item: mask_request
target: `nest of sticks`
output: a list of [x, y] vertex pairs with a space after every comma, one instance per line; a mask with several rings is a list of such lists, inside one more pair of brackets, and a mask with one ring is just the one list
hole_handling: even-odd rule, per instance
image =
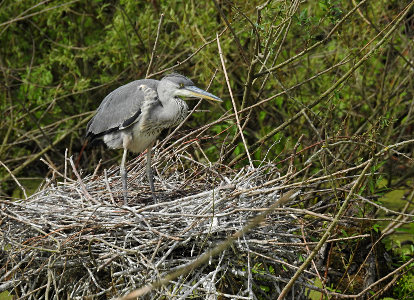
[[[2, 245], [0, 259], [0, 290], [7, 290], [17, 297], [27, 299], [91, 298], [96, 299], [110, 299], [124, 296], [136, 289], [147, 286], [146, 298], [185, 299], [189, 297], [204, 299], [253, 299], [259, 296], [265, 299], [272, 295], [278, 295], [300, 266], [312, 247], [311, 236], [318, 237], [323, 233], [323, 222], [333, 219], [326, 209], [333, 206], [321, 200], [315, 205], [302, 210], [303, 193], [278, 204], [282, 196], [296, 188], [292, 182], [293, 174], [280, 174], [274, 164], [264, 164], [254, 169], [246, 168], [235, 170], [219, 164], [203, 164], [191, 158], [184, 150], [162, 155], [155, 153], [156, 186], [159, 202], [153, 202], [145, 176], [145, 159], [140, 157], [130, 162], [128, 168], [129, 200], [126, 206], [123, 202], [121, 178], [117, 167], [82, 177], [77, 171], [71, 158], [66, 158], [67, 166], [63, 175], [55, 171], [56, 179], [51, 180], [35, 194], [21, 201], [0, 201], [0, 236]], [[319, 275], [312, 264], [301, 274], [286, 299], [301, 298], [313, 290], [322, 290], [312, 284]], [[75, 174], [74, 179], [68, 177], [69, 170]], [[220, 246], [225, 245], [214, 253], [208, 252]], [[193, 264], [204, 257], [204, 262]], [[249, 226], [255, 217], [257, 222]], [[310, 182], [306, 188], [314, 187]], [[314, 181], [315, 186], [322, 181]]]

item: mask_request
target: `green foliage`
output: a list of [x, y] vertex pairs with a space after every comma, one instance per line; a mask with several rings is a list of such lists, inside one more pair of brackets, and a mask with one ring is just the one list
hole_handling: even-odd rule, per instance
[[[0, 121], [0, 159], [12, 172], [24, 165], [15, 175], [19, 178], [44, 178], [50, 170], [38, 159], [45, 155], [62, 170], [63, 153], [76, 156], [82, 147], [85, 128], [86, 121], [105, 96], [115, 88], [130, 81], [146, 76], [156, 38], [161, 12], [165, 15], [159, 31], [158, 44], [149, 76], [158, 80], [166, 72], [177, 71], [191, 77], [201, 88], [211, 85], [209, 90], [226, 101], [219, 107], [204, 101], [178, 134], [187, 133], [235, 111], [228, 90], [215, 38], [219, 33], [223, 58], [237, 110], [245, 109], [239, 115], [247, 145], [243, 144], [235, 117], [228, 118], [211, 126], [196, 138], [210, 161], [240, 167], [248, 163], [245, 155], [247, 146], [257, 166], [263, 161], [275, 163], [281, 174], [303, 170], [304, 181], [321, 174], [328, 176], [342, 170], [354, 167], [370, 158], [385, 146], [412, 138], [413, 118], [412, 100], [414, 93], [410, 80], [413, 67], [410, 41], [414, 35], [409, 14], [384, 45], [380, 47], [346, 80], [334, 87], [335, 83], [363, 57], [388, 32], [389, 24], [406, 5], [405, 1], [369, 2], [343, 19], [355, 7], [353, 1], [325, 0], [302, 2], [295, 8], [290, 1], [271, 1], [259, 11], [257, 7], [265, 1], [220, 1], [220, 10], [210, 1], [179, 0], [171, 1], [92, 0], [75, 2], [20, 0], [0, 1], [0, 107], [3, 115]], [[358, 189], [358, 194], [378, 203], [384, 203], [379, 197], [406, 184], [405, 176], [410, 176], [412, 151], [410, 144], [375, 158], [369, 177]], [[103, 157], [103, 168], [113, 165], [113, 153], [103, 153], [99, 147], [86, 149], [79, 167], [87, 172], [93, 170], [99, 158]], [[6, 169], [0, 167], [1, 196], [12, 196], [16, 185]], [[362, 206], [355, 210], [355, 215], [363, 217], [376, 211]], [[320, 184], [322, 188], [335, 188], [335, 177]], [[200, 148], [187, 148], [188, 154], [203, 158]], [[378, 233], [384, 224], [376, 223], [368, 226]], [[342, 196], [334, 195], [331, 205], [339, 204]], [[307, 204], [318, 204], [317, 194]], [[62, 136], [62, 141], [51, 147]], [[403, 159], [399, 153], [407, 153]], [[328, 227], [328, 221], [320, 229]]]
[[412, 264], [407, 268], [412, 268], [405, 275], [400, 278], [396, 284], [396, 286], [393, 291], [394, 292], [394, 296], [397, 299], [405, 300], [412, 299], [414, 298], [414, 274], [413, 267], [414, 269], [414, 264]]
[[[33, 153], [37, 152], [85, 116], [80, 114], [95, 109], [106, 94], [119, 85], [145, 76], [155, 40], [160, 13], [164, 13], [156, 56], [150, 74], [157, 73], [154, 78], [161, 77], [160, 71], [184, 60], [203, 46], [202, 50], [176, 70], [193, 78], [202, 87], [207, 86], [214, 72], [222, 68], [215, 42], [203, 45], [224, 28], [220, 15], [213, 3], [190, 1], [158, 1], [153, 3], [128, 1], [93, 1], [66, 3], [57, 1], [38, 6], [36, 1], [8, 1], [2, 3], [0, 22], [11, 22], [2, 26], [0, 38], [3, 73], [3, 83], [0, 104], [8, 121], [1, 122], [0, 138], [4, 142], [0, 154], [2, 159], [18, 158], [10, 165], [11, 170], [24, 161], [21, 153]], [[278, 64], [324, 38], [333, 25], [338, 23], [351, 6], [340, 1], [323, 0], [301, 5], [294, 14], [282, 48], [275, 36], [274, 28], [281, 28], [291, 8], [285, 2], [272, 2], [261, 11], [262, 17], [257, 21], [254, 10], [261, 2], [242, 2], [221, 7], [231, 24], [244, 50], [239, 49], [230, 31], [225, 32], [220, 40], [236, 102], [240, 106], [248, 68], [242, 56], [250, 59], [255, 46], [252, 40], [257, 32], [261, 39], [261, 51], [268, 50], [268, 60]], [[303, 84], [309, 78], [347, 57], [367, 41], [365, 37], [372, 34], [372, 28], [359, 23], [355, 15], [346, 22], [360, 25], [357, 33], [352, 26], [344, 26], [322, 46], [306, 54], [295, 62], [295, 67], [282, 67], [264, 82], [261, 100], [287, 88], [301, 83], [299, 87], [260, 106], [248, 121], [244, 134], [249, 145], [265, 137], [279, 124], [283, 123], [299, 109], [311, 103], [339, 77], [337, 72], [323, 74]], [[372, 103], [366, 100], [369, 93], [375, 91], [384, 68], [387, 48], [383, 48], [377, 56], [355, 72], [355, 83], [345, 85], [336, 90], [328, 102], [317, 105], [311, 118], [320, 123], [329, 119], [328, 136], [342, 135], [351, 131], [372, 114]], [[300, 131], [309, 139], [314, 133], [302, 119], [265, 141], [264, 148], [254, 151], [254, 158], [259, 161], [267, 154], [270, 158], [278, 156], [294, 145], [295, 137], [288, 143], [287, 136], [293, 137]], [[411, 95], [402, 90], [395, 100], [403, 105], [387, 105], [388, 111], [376, 121], [371, 131], [371, 138], [377, 137], [380, 131], [391, 130], [401, 116], [403, 124], [409, 122], [405, 116], [406, 102], [401, 101]], [[206, 153], [212, 161], [217, 160], [217, 140], [224, 142], [225, 135], [234, 136], [239, 133], [232, 119], [214, 126], [211, 132], [218, 135], [214, 143], [206, 142]], [[217, 106], [209, 108], [211, 113], [196, 113], [185, 128], [195, 128], [221, 116], [222, 112]], [[210, 90], [224, 98], [223, 109], [233, 110], [222, 74], [219, 70]], [[79, 152], [81, 141], [72, 137], [84, 136], [81, 128], [67, 137], [55, 151], [60, 152], [70, 144], [69, 154]], [[231, 159], [245, 153], [245, 147], [239, 139], [226, 158]], [[252, 85], [252, 94], [245, 104], [252, 105], [262, 83], [261, 76]], [[396, 76], [403, 63], [398, 61], [389, 76]], [[385, 80], [382, 95], [395, 85]], [[38, 165], [29, 172], [43, 174], [44, 166]], [[35, 13], [30, 18], [15, 19], [26, 11]], [[20, 138], [21, 133], [34, 131], [28, 141]], [[373, 5], [370, 12], [382, 14], [381, 8]], [[61, 121], [69, 116], [77, 116], [73, 120]], [[354, 108], [359, 110], [357, 114], [350, 113]], [[403, 38], [393, 43], [404, 43]], [[209, 104], [203, 103], [201, 108], [206, 108]], [[42, 127], [50, 128], [42, 132]], [[14, 128], [7, 134], [9, 127]]]
[[13, 296], [7, 291], [3, 291], [5, 292], [1, 292], [0, 295], [0, 300], [9, 300], [13, 299]]

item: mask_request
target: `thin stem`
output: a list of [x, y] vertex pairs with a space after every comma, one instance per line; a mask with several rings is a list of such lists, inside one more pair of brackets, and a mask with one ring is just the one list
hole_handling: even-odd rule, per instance
[[245, 139], [242, 128], [241, 127], [236, 105], [234, 99], [228, 76], [225, 65], [221, 47], [219, 40], [218, 33], [217, 35], [217, 41], [219, 53], [226, 81], [230, 96], [232, 101], [233, 107], [235, 114], [236, 121], [240, 134], [242, 138], [246, 153], [248, 157], [249, 163], [252, 168], [254, 168], [254, 166], [251, 159], [249, 151], [248, 146]]
[[164, 16], [163, 12], [160, 16], [160, 17], [158, 25], [156, 37], [151, 55], [150, 61], [148, 66], [146, 74], [146, 78], [148, 78], [153, 65], [153, 63], [156, 51], [158, 44], [160, 32], [161, 27]]

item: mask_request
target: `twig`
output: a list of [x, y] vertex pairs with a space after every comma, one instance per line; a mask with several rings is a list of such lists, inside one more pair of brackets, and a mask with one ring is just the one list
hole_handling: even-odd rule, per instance
[[163, 12], [160, 16], [160, 17], [158, 25], [156, 37], [151, 55], [150, 61], [147, 69], [146, 76], [144, 77], [149, 78], [150, 71], [151, 71], [155, 55], [158, 44], [158, 43], [160, 32], [161, 27], [164, 16]]
[[245, 148], [246, 154], [247, 154], [250, 166], [253, 170], [254, 166], [251, 159], [248, 146], [245, 140], [245, 139], [242, 128], [241, 127], [236, 105], [234, 99], [231, 87], [227, 73], [225, 65], [222, 51], [220, 43], [218, 33], [216, 37], [217, 41], [219, 53], [226, 81], [229, 92], [232, 102], [236, 120], [237, 125]]
[[74, 180], [70, 178], [67, 178], [65, 174], [60, 173], [57, 169], [48, 162], [42, 158], [39, 160], [41, 161], [45, 164], [52, 170], [53, 170], [53, 172], [57, 174], [63, 178], [66, 184], [67, 179], [68, 180], [72, 182], [74, 182]]
[[266, 211], [260, 214], [253, 219], [242, 229], [231, 236], [211, 250], [207, 252], [202, 255], [197, 259], [191, 263], [181, 268], [174, 272], [169, 274], [163, 278], [151, 284], [145, 286], [132, 292], [125, 296], [118, 299], [124, 300], [133, 299], [142, 296], [148, 293], [152, 290], [160, 287], [175, 279], [182, 275], [187, 273], [204, 264], [211, 258], [221, 253], [226, 249], [237, 239], [241, 237], [262, 222], [265, 218], [268, 215], [277, 207], [284, 204], [291, 199], [297, 195], [297, 191], [290, 191], [287, 193], [277, 201]]
[[[216, 38], [206, 42], [196, 50], [190, 55], [183, 60], [172, 66], [164, 69], [160, 71], [153, 73], [147, 76], [147, 78], [151, 78], [159, 75], [164, 73], [175, 69], [189, 61], [196, 55], [204, 48], [208, 45], [211, 44], [216, 41]], [[221, 31], [219, 35], [220, 36], [224, 34], [226, 32], [227, 28], [227, 27]]]
[[105, 182], [106, 188], [110, 196], [111, 201], [113, 205], [116, 205], [115, 201], [113, 197], [113, 194], [110, 187], [107, 174], [107, 170], [105, 169], [104, 168], [104, 172]]
[[78, 182], [80, 185], [86, 197], [90, 200], [96, 204], [101, 204], [100, 202], [96, 200], [91, 196], [87, 190], [85, 185], [82, 180], [79, 174], [76, 169], [75, 165], [73, 161], [72, 156], [69, 159], [69, 161], [72, 167], [72, 169], [78, 180]]
[[20, 183], [14, 175], [6, 165], [1, 161], [0, 162], [0, 163], [6, 170], [16, 183], [22, 191], [24, 195], [25, 199], [27, 199], [27, 195], [25, 189]]
[[224, 13], [220, 7], [216, 0], [213, 0], [214, 3], [222, 18], [226, 24], [227, 28], [229, 28], [233, 36], [240, 53], [245, 63], [248, 64], [248, 60], [245, 55], [239, 39], [237, 35], [229, 22], [226, 17]]
[[289, 281], [287, 285], [283, 289], [281, 293], [277, 299], [281, 300], [285, 297], [301, 274], [312, 260], [329, 237], [339, 221], [340, 218], [347, 208], [349, 202], [353, 196], [356, 189], [359, 188], [362, 182], [365, 178], [365, 175], [374, 160], [371, 158], [367, 163], [364, 169], [353, 186], [351, 190], [344, 201], [336, 214], [334, 219], [312, 252], [307, 258]]

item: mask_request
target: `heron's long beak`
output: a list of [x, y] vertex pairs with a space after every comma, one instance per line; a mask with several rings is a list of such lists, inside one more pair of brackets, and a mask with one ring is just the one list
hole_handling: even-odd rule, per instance
[[214, 95], [199, 88], [195, 86], [187, 86], [181, 90], [184, 91], [185, 91], [185, 96], [189, 96], [198, 97], [214, 101], [221, 102], [222, 102], [222, 99]]

